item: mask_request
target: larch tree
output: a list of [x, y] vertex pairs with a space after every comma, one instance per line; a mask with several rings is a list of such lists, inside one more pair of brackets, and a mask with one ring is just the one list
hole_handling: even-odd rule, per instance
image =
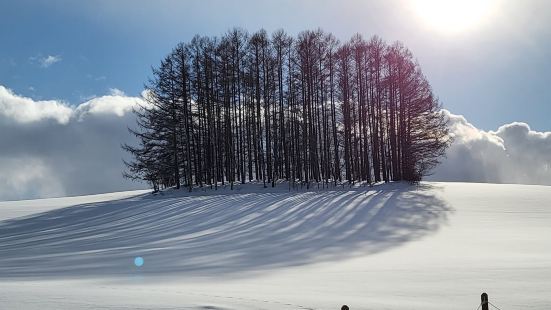
[[146, 103], [136, 108], [137, 126], [129, 130], [138, 140], [138, 145], [123, 145], [124, 149], [133, 155], [133, 160], [126, 162], [125, 177], [148, 181], [154, 189], [185, 186], [191, 191], [194, 186], [210, 186], [216, 188], [221, 185], [259, 181], [266, 186], [275, 186], [279, 180], [289, 181], [289, 186], [318, 184], [323, 186], [337, 183], [406, 181], [418, 182], [438, 164], [450, 142], [447, 123], [438, 100], [410, 51], [398, 42], [389, 45], [376, 36], [366, 40], [358, 34], [343, 43], [321, 29], [301, 32], [295, 39], [279, 29], [270, 36], [264, 29], [252, 34], [235, 27], [219, 38], [195, 37], [188, 43], [179, 43], [153, 70], [152, 78], [146, 85]]

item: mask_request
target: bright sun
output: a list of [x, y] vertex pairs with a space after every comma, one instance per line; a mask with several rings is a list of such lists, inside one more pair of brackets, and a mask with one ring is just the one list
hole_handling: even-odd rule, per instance
[[474, 29], [482, 23], [485, 19], [489, 18], [494, 6], [494, 0], [415, 0], [411, 2], [415, 11], [423, 22], [428, 26], [444, 33], [459, 33]]

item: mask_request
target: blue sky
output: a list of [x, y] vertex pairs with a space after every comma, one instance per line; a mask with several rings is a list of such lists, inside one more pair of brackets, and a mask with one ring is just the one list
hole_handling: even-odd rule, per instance
[[320, 27], [345, 41], [357, 31], [367, 37], [376, 34], [388, 41], [400, 40], [412, 50], [444, 106], [455, 114], [462, 114], [479, 129], [494, 130], [502, 124], [518, 121], [527, 122], [534, 130], [551, 131], [551, 2], [541, 0], [519, 1], [489, 0], [489, 13], [469, 29], [457, 33], [443, 32], [440, 25], [428, 24], [416, 9], [417, 0], [359, 1], [217, 1], [213, 0], [193, 1], [14, 1], [0, 0], [0, 84], [11, 89], [17, 94], [35, 99], [57, 99], [76, 105], [96, 96], [106, 95], [115, 87], [132, 96], [141, 92], [153, 66], [179, 41], [189, 41], [195, 34], [218, 35], [235, 26], [244, 28], [251, 32], [262, 28], [271, 31], [281, 28], [293, 34], [303, 30]]

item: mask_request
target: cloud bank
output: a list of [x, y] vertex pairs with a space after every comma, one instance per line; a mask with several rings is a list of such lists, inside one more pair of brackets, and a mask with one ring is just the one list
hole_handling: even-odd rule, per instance
[[135, 119], [131, 111], [133, 107], [142, 102], [142, 98], [125, 96], [122, 92], [111, 92], [112, 94], [92, 99], [74, 107], [56, 100], [38, 101], [17, 95], [10, 90], [0, 85], [0, 200], [8, 200], [88, 194], [144, 188], [145, 184], [135, 183], [122, 177], [123, 166], [122, 159], [129, 156], [119, 148], [121, 143], [133, 143], [134, 139], [126, 129], [135, 125]]
[[487, 131], [481, 130], [472, 125], [462, 115], [456, 115], [444, 110], [450, 119], [450, 128], [455, 140], [447, 152], [447, 157], [428, 179], [432, 180], [447, 181], [536, 184], [551, 185], [551, 132], [539, 132], [531, 130], [528, 124], [515, 122], [501, 126], [495, 131]]
[[[144, 188], [145, 184], [132, 182], [121, 177], [124, 166], [121, 160], [130, 158], [120, 147], [121, 143], [135, 143], [134, 139], [126, 129], [135, 125], [135, 119], [131, 108], [143, 103], [142, 98], [128, 96], [118, 89], [111, 89], [109, 95], [91, 99], [75, 107], [56, 100], [38, 101], [15, 94], [10, 90], [0, 85], [0, 200], [7, 200], [89, 194]], [[447, 152], [447, 157], [428, 179], [442, 181], [488, 182], [502, 183], [551, 184], [551, 132], [535, 132], [526, 123], [514, 123], [503, 125], [495, 131], [486, 131], [476, 128], [463, 117], [444, 110], [450, 119], [450, 128], [455, 140]]]

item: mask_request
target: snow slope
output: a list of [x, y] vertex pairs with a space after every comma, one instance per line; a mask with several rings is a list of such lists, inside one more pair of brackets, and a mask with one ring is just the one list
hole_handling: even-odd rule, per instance
[[[483, 290], [489, 294], [491, 302], [501, 309], [549, 309], [551, 301], [551, 187], [542, 186], [459, 183], [424, 183], [418, 187], [400, 184], [291, 191], [283, 184], [275, 189], [263, 189], [251, 184], [236, 190], [202, 191], [189, 194], [184, 191], [171, 191], [156, 196], [140, 192], [16, 202], [0, 202], [0, 309], [339, 309], [343, 303], [353, 309], [476, 309]], [[142, 267], [134, 267], [134, 258], [140, 256], [146, 261]]]

